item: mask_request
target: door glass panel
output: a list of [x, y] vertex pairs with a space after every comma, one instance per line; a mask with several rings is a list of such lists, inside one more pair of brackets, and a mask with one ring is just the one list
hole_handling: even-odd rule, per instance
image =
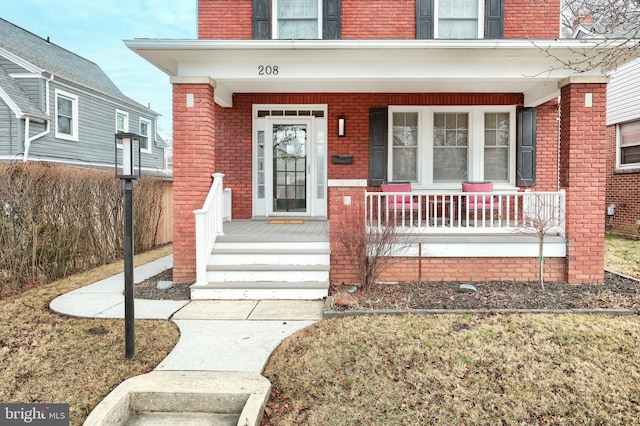
[[266, 191], [265, 186], [265, 169], [264, 165], [265, 157], [265, 132], [262, 130], [258, 131], [257, 150], [257, 194], [258, 199], [264, 199]]
[[290, 125], [275, 124], [273, 128], [273, 157], [274, 179], [273, 183], [274, 193], [274, 212], [298, 212], [305, 213], [307, 209], [307, 142], [308, 132], [307, 125], [302, 124]]

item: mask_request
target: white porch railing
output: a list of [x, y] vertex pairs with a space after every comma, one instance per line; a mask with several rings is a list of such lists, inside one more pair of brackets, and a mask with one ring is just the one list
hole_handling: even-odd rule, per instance
[[223, 180], [224, 174], [218, 173], [213, 173], [214, 180], [202, 208], [194, 211], [195, 217], [196, 251], [196, 284], [207, 284], [206, 274], [207, 262], [215, 244], [217, 236], [223, 234], [224, 205], [223, 200]]
[[[367, 226], [372, 229], [395, 225], [403, 232], [449, 234], [468, 234], [483, 233], [500, 234], [525, 233], [530, 234], [542, 231], [546, 234], [564, 235], [565, 213], [565, 190], [554, 192], [502, 192], [480, 193], [445, 192], [439, 193], [400, 193], [366, 192], [365, 197], [365, 214]], [[487, 201], [486, 206], [491, 207], [484, 211], [481, 201], [484, 196]], [[395, 198], [396, 202], [387, 202]]]

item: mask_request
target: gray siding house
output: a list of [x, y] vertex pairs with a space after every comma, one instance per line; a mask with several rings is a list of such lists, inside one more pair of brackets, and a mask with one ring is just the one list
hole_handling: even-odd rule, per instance
[[169, 177], [165, 155], [166, 143], [157, 133], [157, 113], [124, 95], [108, 77], [98, 65], [0, 18], [0, 161], [39, 161], [56, 162], [85, 167], [112, 169], [114, 165], [114, 134], [119, 131], [132, 132], [141, 135], [142, 174]]

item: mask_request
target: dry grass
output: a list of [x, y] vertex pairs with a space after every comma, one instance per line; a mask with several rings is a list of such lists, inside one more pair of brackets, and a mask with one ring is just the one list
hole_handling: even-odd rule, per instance
[[[134, 360], [124, 360], [124, 320], [97, 320], [68, 318], [52, 312], [48, 307], [51, 300], [64, 293], [123, 271], [123, 262], [117, 262], [0, 300], [0, 363], [3, 372], [0, 378], [0, 402], [70, 403], [71, 425], [81, 425], [90, 412], [114, 387], [127, 378], [150, 371], [167, 355], [177, 342], [179, 334], [175, 325], [169, 321], [136, 320], [136, 354]], [[135, 256], [136, 266], [172, 253], [172, 246]]]
[[605, 268], [617, 272], [639, 279], [640, 279], [640, 241], [613, 236], [607, 236], [605, 239]]
[[275, 390], [267, 410], [267, 425], [315, 425], [518, 424], [604, 424], [608, 425], [637, 424], [640, 417], [640, 318], [574, 315], [497, 315], [475, 316], [444, 315], [440, 316], [354, 317], [323, 321], [292, 336], [279, 347], [268, 364], [264, 374], [274, 383]]
[[[323, 321], [298, 332], [283, 342], [270, 359], [264, 373], [274, 384], [263, 425], [387, 425], [444, 424], [621, 425], [640, 424], [640, 316], [621, 317], [578, 315], [438, 315], [434, 316], [354, 317]], [[640, 242], [611, 237], [606, 238], [606, 268], [640, 279]]]

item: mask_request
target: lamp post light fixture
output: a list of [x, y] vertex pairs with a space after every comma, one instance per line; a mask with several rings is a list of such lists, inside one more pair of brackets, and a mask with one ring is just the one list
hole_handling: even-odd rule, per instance
[[135, 350], [134, 327], [134, 299], [133, 284], [134, 278], [133, 257], [134, 253], [133, 246], [133, 185], [132, 180], [140, 179], [140, 136], [132, 133], [115, 133], [115, 177], [123, 180], [124, 238], [124, 287], [125, 309], [125, 357], [129, 359], [133, 358]]

